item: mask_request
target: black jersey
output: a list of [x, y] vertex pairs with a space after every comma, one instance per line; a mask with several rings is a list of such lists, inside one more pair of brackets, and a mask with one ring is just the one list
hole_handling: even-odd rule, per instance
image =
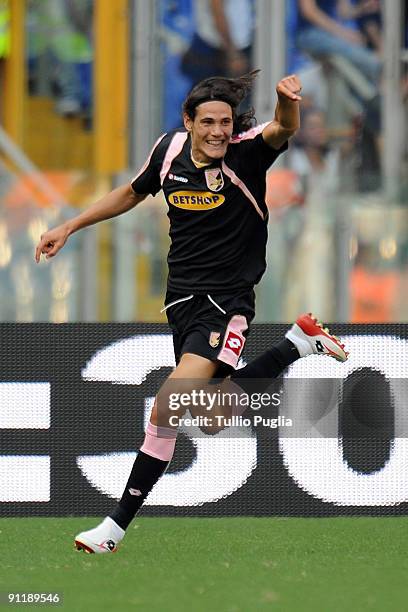
[[132, 189], [139, 194], [156, 194], [162, 187], [169, 209], [171, 247], [168, 256], [169, 277], [168, 286], [170, 291], [199, 294], [212, 293], [217, 294], [234, 293], [252, 288], [262, 278], [266, 265], [267, 219], [268, 215], [265, 199], [267, 169], [287, 147], [287, 142], [277, 151], [264, 142], [261, 132], [266, 123], [233, 138], [228, 146], [225, 157], [202, 168], [197, 168], [191, 160], [191, 136], [184, 130], [176, 130], [162, 136], [155, 144], [149, 157], [137, 176], [132, 181]]

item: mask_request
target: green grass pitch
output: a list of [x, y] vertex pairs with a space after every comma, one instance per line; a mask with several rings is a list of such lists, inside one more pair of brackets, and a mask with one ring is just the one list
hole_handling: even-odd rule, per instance
[[[300, 518], [141, 518], [129, 528], [126, 538], [117, 554], [89, 555], [73, 549], [73, 535], [95, 525], [97, 520], [89, 518], [17, 518], [0, 520], [1, 563], [0, 588], [1, 592], [62, 592], [64, 600], [62, 605], [45, 607], [72, 611], [120, 611], [166, 612], [179, 611], [250, 612], [258, 610], [332, 612], [398, 611], [408, 610], [408, 518]], [[31, 609], [38, 606], [27, 604], [18, 608]]]

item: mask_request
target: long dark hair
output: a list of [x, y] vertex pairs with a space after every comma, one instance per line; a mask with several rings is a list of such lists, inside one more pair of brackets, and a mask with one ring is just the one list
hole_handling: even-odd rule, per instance
[[255, 111], [252, 107], [240, 115], [236, 116], [236, 110], [239, 105], [246, 97], [252, 89], [255, 79], [261, 70], [254, 70], [249, 73], [236, 78], [219, 77], [217, 76], [208, 78], [195, 85], [188, 95], [183, 104], [182, 108], [183, 112], [192, 120], [194, 120], [197, 106], [202, 103], [217, 100], [225, 102], [231, 106], [233, 115], [233, 133], [236, 134], [247, 130], [256, 125]]

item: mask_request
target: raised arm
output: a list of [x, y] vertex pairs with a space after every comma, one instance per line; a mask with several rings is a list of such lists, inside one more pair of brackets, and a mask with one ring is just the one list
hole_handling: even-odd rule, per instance
[[266, 144], [278, 150], [291, 136], [293, 136], [300, 126], [300, 119], [299, 108], [301, 85], [299, 78], [295, 75], [291, 75], [282, 79], [278, 84], [276, 88], [278, 99], [274, 120], [265, 127], [262, 133], [263, 138]]
[[35, 260], [39, 264], [41, 253], [45, 255], [47, 259], [54, 257], [64, 245], [71, 234], [81, 229], [107, 219], [115, 217], [131, 209], [143, 200], [147, 196], [136, 194], [129, 183], [119, 187], [100, 199], [79, 215], [59, 226], [48, 231], [42, 235], [35, 251]]

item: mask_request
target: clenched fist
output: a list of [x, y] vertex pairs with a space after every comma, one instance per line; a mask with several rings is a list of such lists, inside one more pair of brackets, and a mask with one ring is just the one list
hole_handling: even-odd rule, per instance
[[300, 93], [302, 88], [300, 80], [297, 75], [293, 74], [285, 77], [278, 82], [276, 89], [279, 98], [287, 98], [294, 101], [300, 101], [301, 99]]

